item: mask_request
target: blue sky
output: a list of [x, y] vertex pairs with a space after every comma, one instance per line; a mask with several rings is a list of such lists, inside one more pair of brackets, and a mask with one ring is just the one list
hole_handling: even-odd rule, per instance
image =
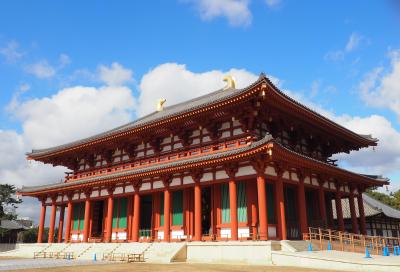
[[[280, 0], [186, 0], [172, 1], [0, 1], [0, 135], [7, 143], [7, 152], [15, 152], [15, 162], [22, 162], [23, 152], [41, 145], [61, 144], [65, 139], [72, 140], [128, 121], [147, 110], [141, 108], [149, 93], [186, 98], [197, 95], [195, 88], [180, 92], [165, 89], [156, 91], [150, 79], [160, 80], [167, 68], [200, 79], [211, 71], [227, 72], [231, 69], [241, 69], [247, 73], [245, 77], [263, 72], [274, 77], [281, 88], [340, 123], [359, 132], [386, 130], [391, 132], [380, 134], [384, 142], [383, 147], [374, 153], [362, 153], [358, 156], [343, 157], [343, 166], [358, 171], [377, 171], [393, 179], [396, 187], [400, 187], [400, 143], [400, 133], [400, 85], [396, 68], [400, 58], [400, 5], [393, 1], [302, 1]], [[109, 105], [110, 120], [80, 134], [71, 120], [65, 120], [65, 126], [76, 133], [68, 138], [59, 137], [45, 138], [58, 127], [43, 129], [41, 133], [32, 133], [32, 127], [39, 126], [37, 119], [47, 120], [49, 114], [57, 118], [57, 106], [50, 112], [44, 106], [53, 103], [72, 103], [53, 96], [63, 93], [79, 96], [83, 91], [77, 87], [93, 87], [93, 100], [104, 86], [116, 87], [123, 105]], [[17, 167], [13, 164], [0, 165], [0, 177], [19, 186], [25, 183], [32, 166]], [[47, 167], [33, 184], [50, 182], [60, 176]], [[81, 113], [79, 109], [69, 112], [74, 119], [93, 115]], [[181, 88], [179, 76], [174, 82], [165, 82], [177, 90]], [[117, 77], [118, 84], [110, 84], [110, 77]], [[366, 159], [364, 154], [374, 155], [376, 160]], [[16, 138], [19, 146], [13, 149]], [[65, 114], [57, 119], [63, 122]], [[71, 93], [61, 92], [67, 88]], [[395, 149], [389, 146], [396, 142]]]

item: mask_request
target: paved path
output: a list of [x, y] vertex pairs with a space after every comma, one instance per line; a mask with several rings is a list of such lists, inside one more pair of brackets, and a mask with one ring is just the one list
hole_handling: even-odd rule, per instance
[[69, 266], [86, 265], [90, 265], [98, 263], [102, 263], [101, 261], [93, 262], [94, 261], [72, 260], [67, 260], [47, 259], [12, 259], [8, 260], [0, 260], [0, 271], [9, 270], [25, 269], [40, 268], [62, 267]]

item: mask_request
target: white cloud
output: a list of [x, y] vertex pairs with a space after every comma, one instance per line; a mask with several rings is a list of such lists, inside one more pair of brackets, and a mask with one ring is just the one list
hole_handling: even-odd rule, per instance
[[352, 33], [345, 47], [345, 52], [350, 52], [356, 49], [359, 45], [363, 38], [362, 36], [356, 33]]
[[71, 60], [69, 56], [65, 54], [60, 54], [59, 59], [59, 68], [61, 69], [70, 64], [71, 62]]
[[343, 49], [338, 50], [330, 51], [325, 55], [325, 60], [336, 61], [343, 60], [347, 53], [348, 54], [354, 51], [359, 47], [362, 42], [367, 40], [365, 37], [357, 33], [353, 32], [350, 36], [346, 44]]
[[[116, 64], [102, 70], [107, 74], [104, 81], [110, 86], [103, 86], [98, 88], [77, 86], [60, 90], [52, 96], [39, 99], [33, 99], [22, 102], [17, 101], [13, 111], [14, 115], [18, 117], [22, 125], [23, 133], [19, 134], [14, 131], [0, 131], [0, 154], [7, 154], [5, 158], [0, 162], [0, 180], [21, 186], [25, 185], [29, 186], [59, 181], [63, 176], [64, 168], [60, 167], [55, 168], [35, 162], [26, 162], [24, 153], [32, 148], [48, 147], [68, 142], [110, 129], [130, 121], [133, 111], [139, 116], [154, 111], [156, 100], [162, 97], [167, 99], [167, 106], [205, 94], [223, 87], [225, 83], [221, 79], [227, 74], [232, 74], [236, 79], [238, 88], [246, 86], [257, 79], [258, 75], [242, 69], [232, 69], [228, 71], [213, 70], [200, 73], [191, 72], [185, 65], [173, 63], [166, 63], [156, 67], [143, 76], [140, 82], [138, 102], [134, 98], [130, 89], [124, 86], [115, 86], [132, 80], [132, 74], [124, 72], [129, 70]], [[359, 133], [367, 134], [371, 133], [380, 139], [379, 145], [374, 153], [370, 148], [348, 155], [341, 154], [337, 157], [349, 168], [355, 171], [373, 174], [389, 174], [400, 168], [400, 152], [399, 133], [385, 117], [375, 115], [364, 117], [338, 116], [313, 103], [297, 92], [285, 90], [288, 95], [333, 120]], [[34, 201], [28, 200], [18, 212], [22, 215], [38, 216], [37, 211], [32, 208]], [[269, 76], [274, 83], [282, 88], [283, 83], [279, 79]], [[123, 76], [116, 71], [122, 71]]]
[[[135, 100], [130, 89], [123, 86], [103, 86], [98, 88], [90, 87], [76, 86], [60, 90], [52, 96], [39, 99], [32, 99], [20, 102], [18, 96], [9, 103], [8, 110], [20, 120], [23, 131], [19, 133], [13, 130], [7, 131], [0, 130], [0, 153], [3, 157], [0, 161], [0, 182], [13, 184], [18, 187], [29, 186], [58, 182], [63, 179], [66, 168], [62, 167], [54, 167], [33, 161], [27, 161], [24, 154], [34, 148], [43, 148], [65, 143], [73, 140], [80, 139], [101, 132], [129, 122], [135, 105]], [[38, 213], [38, 202], [29, 198], [24, 198], [24, 202], [19, 207], [18, 214], [22, 216], [30, 216], [37, 221]], [[30, 86], [23, 84], [18, 88], [17, 93], [28, 90]]]
[[250, 25], [252, 20], [252, 15], [249, 9], [250, 0], [194, 0], [192, 1], [188, 1], [193, 3], [200, 14], [200, 17], [204, 20], [208, 21], [213, 19], [217, 17], [225, 17], [228, 21], [230, 25], [235, 26], [246, 26]]
[[77, 86], [63, 89], [51, 97], [30, 100], [22, 103], [15, 109], [15, 115], [21, 120], [23, 129], [24, 135], [31, 145], [35, 148], [42, 148], [64, 143], [94, 134], [114, 127], [120, 125], [129, 121], [131, 117], [131, 112], [135, 103], [130, 89], [122, 86], [116, 87], [106, 86], [98, 88], [90, 87]]
[[3, 55], [7, 62], [12, 63], [14, 63], [20, 59], [24, 55], [23, 53], [19, 51], [19, 47], [18, 43], [14, 41], [10, 41], [5, 47], [0, 48], [0, 55]]
[[31, 87], [29, 84], [25, 83], [24, 83], [20, 85], [14, 94], [13, 93], [12, 99], [8, 105], [6, 106], [6, 110], [10, 112], [13, 112], [18, 105], [20, 96], [29, 90]]
[[275, 8], [280, 6], [282, 2], [282, 0], [265, 0], [266, 5], [270, 8]]
[[137, 112], [139, 116], [155, 111], [156, 107], [156, 103], [159, 98], [163, 98], [167, 99], [166, 106], [181, 102], [195, 97], [200, 96], [221, 88], [226, 85], [222, 80], [226, 74], [230, 74], [234, 76], [237, 82], [237, 88], [245, 87], [250, 83], [256, 80], [258, 76], [245, 70], [232, 69], [228, 71], [213, 70], [201, 73], [194, 73], [187, 69], [185, 65], [173, 63], [167, 63], [158, 66], [144, 75], [140, 83], [140, 92], [138, 100], [138, 105]]
[[392, 110], [397, 116], [397, 117], [400, 122], [400, 50], [390, 52], [391, 66], [389, 71], [385, 73], [384, 68], [382, 67], [378, 67], [374, 69], [369, 73], [365, 76], [364, 80], [360, 83], [359, 88], [361, 95], [363, 99], [368, 105], [376, 107], [388, 108]]
[[343, 163], [355, 171], [356, 171], [368, 174], [381, 174], [388, 175], [394, 173], [400, 169], [400, 140], [400, 132], [395, 129], [392, 125], [391, 122], [384, 117], [379, 115], [372, 115], [367, 117], [349, 116], [339, 116], [335, 118], [337, 122], [351, 130], [361, 134], [372, 134], [372, 136], [379, 139], [378, 146], [374, 148], [365, 148], [358, 151], [354, 151], [349, 154], [341, 154], [337, 156]]
[[133, 81], [133, 74], [131, 70], [129, 69], [124, 68], [123, 66], [118, 63], [114, 62], [115, 63], [112, 63], [111, 67], [109, 67], [102, 65], [99, 68], [99, 77], [102, 81], [111, 86], [118, 86]]
[[[0, 183], [7, 183], [15, 185], [18, 188], [22, 186], [31, 186], [49, 183], [57, 182], [63, 177], [63, 173], [66, 169], [62, 167], [54, 167], [31, 161], [27, 161], [25, 157], [25, 152], [29, 150], [29, 145], [27, 145], [23, 135], [11, 130], [8, 131], [0, 130], [0, 154], [2, 154], [2, 160], [0, 160]], [[20, 205], [17, 211], [20, 216], [29, 216], [37, 221], [39, 206], [39, 202], [33, 199], [25, 197]]]
[[25, 66], [25, 71], [41, 79], [44, 79], [53, 77], [56, 73], [56, 69], [47, 62], [47, 60], [42, 60], [35, 63], [31, 64]]

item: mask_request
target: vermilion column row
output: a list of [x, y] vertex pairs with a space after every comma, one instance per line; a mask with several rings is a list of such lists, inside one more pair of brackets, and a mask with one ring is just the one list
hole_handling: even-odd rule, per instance
[[[268, 215], [266, 185], [265, 174], [258, 174], [257, 177], [255, 191], [249, 189], [249, 192], [257, 194], [256, 198], [257, 206], [251, 204], [252, 224], [258, 224], [259, 229], [252, 233], [262, 240], [268, 240]], [[277, 218], [277, 234], [280, 239], [285, 240], [287, 237], [285, 214], [284, 185], [282, 178], [278, 178], [275, 183], [276, 208]], [[238, 225], [237, 202], [237, 184], [234, 178], [230, 178], [229, 183], [229, 196], [231, 227], [231, 240], [238, 240]], [[351, 217], [353, 232], [358, 233], [360, 228], [360, 233], [365, 234], [366, 230], [365, 217], [361, 190], [357, 196], [360, 219], [360, 227], [358, 224], [355, 208], [355, 197], [352, 189], [349, 197]], [[202, 238], [202, 220], [201, 216], [202, 206], [202, 195], [200, 183], [196, 182], [194, 188], [194, 240], [199, 242]], [[307, 232], [307, 217], [304, 180], [300, 178], [297, 188], [297, 197], [299, 224], [301, 233]], [[130, 237], [132, 241], [139, 241], [140, 213], [140, 194], [135, 192], [133, 198], [133, 218], [130, 227]], [[164, 241], [170, 241], [171, 208], [171, 193], [168, 187], [164, 191]], [[112, 190], [110, 190], [107, 199], [107, 206], [104, 241], [109, 243], [112, 239], [112, 226], [113, 208], [114, 202]], [[344, 224], [342, 208], [342, 193], [338, 186], [335, 195], [335, 200], [338, 226], [340, 231], [344, 231]], [[89, 237], [91, 201], [88, 193], [85, 203], [83, 242], [87, 242]], [[65, 232], [65, 241], [69, 243], [71, 235], [71, 223], [73, 215], [73, 203], [69, 196], [67, 204], [67, 214]], [[51, 211], [48, 240], [51, 244], [54, 240], [54, 231], [57, 206], [54, 198], [51, 204]], [[321, 219], [326, 222], [325, 193], [321, 183], [318, 191], [318, 195], [320, 207]], [[38, 234], [38, 243], [42, 242], [46, 208], [44, 199], [42, 202]], [[61, 205], [60, 208], [58, 242], [62, 240], [65, 206]], [[252, 211], [254, 206], [255, 212]]]

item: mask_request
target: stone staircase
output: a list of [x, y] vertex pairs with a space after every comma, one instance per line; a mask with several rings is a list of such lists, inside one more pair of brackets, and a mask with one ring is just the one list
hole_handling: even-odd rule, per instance
[[[309, 241], [299, 240], [288, 240], [284, 241], [281, 241], [281, 250], [287, 252], [301, 252], [308, 251]], [[313, 245], [313, 250], [319, 250], [317, 246], [315, 245]]]
[[104, 254], [108, 253], [129, 254], [135, 253], [138, 254], [144, 254], [146, 262], [167, 263], [172, 262], [176, 256], [182, 249], [184, 246], [186, 249], [186, 243], [67, 243], [69, 244], [61, 243], [48, 244], [44, 243], [42, 244], [20, 244], [17, 249], [12, 250], [0, 253], [0, 256], [8, 256], [28, 258], [33, 258], [34, 252], [49, 252], [58, 253], [71, 252], [74, 254], [74, 258], [80, 260], [92, 260], [94, 254], [96, 254], [96, 258], [100, 260]]
[[186, 248], [186, 243], [164, 243], [160, 242], [162, 243], [152, 243], [144, 252], [145, 261], [147, 262], [162, 263], [168, 263], [173, 262], [178, 253], [184, 248]]
[[34, 252], [40, 252], [46, 250], [49, 246], [51, 244], [43, 243], [34, 243], [30, 244], [17, 244], [17, 248], [13, 250], [2, 252], [1, 251], [0, 256], [9, 257], [29, 258], [33, 258]]
[[96, 257], [99, 261], [101, 259], [104, 253], [107, 253], [115, 251], [121, 244], [109, 243], [94, 243], [84, 251], [81, 252], [77, 258], [77, 259], [84, 260], [92, 260], [94, 256], [95, 253]]

